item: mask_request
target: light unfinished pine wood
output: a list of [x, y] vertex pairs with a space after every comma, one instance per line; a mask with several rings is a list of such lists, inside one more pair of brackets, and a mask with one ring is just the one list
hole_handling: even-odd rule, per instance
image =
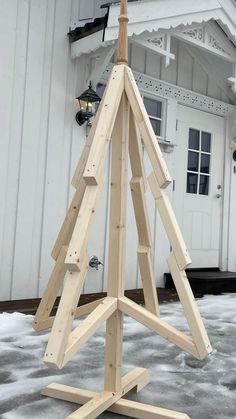
[[139, 368], [135, 368], [124, 376], [122, 380], [121, 389], [119, 392], [112, 392], [104, 391], [93, 398], [86, 403], [86, 404], [70, 415], [69, 414], [68, 419], [77, 419], [75, 418], [84, 419], [91, 419], [95, 418], [105, 410], [106, 410], [116, 402], [124, 395], [134, 388], [138, 386], [140, 379], [143, 381], [143, 376], [146, 375], [146, 370]]
[[121, 0], [120, 9], [120, 14], [118, 19], [119, 23], [118, 45], [117, 48], [117, 64], [127, 64], [128, 62], [128, 38], [127, 34], [128, 30], [128, 22], [129, 20], [127, 14], [127, 0]]
[[62, 369], [62, 363], [68, 339], [71, 329], [80, 295], [83, 286], [88, 264], [88, 256], [85, 256], [81, 266], [81, 272], [68, 272], [66, 277], [64, 286], [57, 312], [47, 346], [44, 357], [44, 362], [49, 367]]
[[173, 279], [176, 287], [177, 292], [179, 297], [188, 323], [195, 343], [198, 354], [198, 359], [204, 359], [206, 355], [213, 351], [208, 337], [201, 317], [195, 300], [185, 271], [181, 271], [179, 270], [175, 255], [171, 253], [167, 260], [170, 270]]
[[62, 366], [64, 366], [71, 358], [87, 341], [104, 322], [116, 311], [117, 307], [117, 299], [112, 297], [106, 297], [87, 317], [87, 318], [80, 323], [70, 334], [68, 338], [68, 342], [65, 350], [65, 354], [63, 359]]
[[101, 194], [104, 183], [104, 172], [102, 172], [98, 185], [87, 185], [84, 194], [83, 198], [72, 235], [68, 248], [67, 255], [65, 259], [65, 263], [68, 267], [68, 269], [75, 270], [79, 270], [80, 268], [81, 261], [83, 258], [87, 245], [91, 226], [94, 218], [96, 207]]
[[151, 330], [155, 331], [158, 334], [167, 340], [173, 343], [180, 348], [198, 358], [198, 353], [192, 338], [186, 335], [182, 332], [178, 330], [145, 309], [132, 301], [125, 297], [119, 298], [118, 307], [123, 313], [130, 316]]
[[[79, 318], [89, 314], [105, 299], [104, 298], [85, 304], [76, 308], [75, 316], [74, 319], [78, 319]], [[37, 325], [37, 329], [34, 327], [35, 330], [40, 331], [45, 330], [52, 327], [53, 324], [56, 316], [50, 316], [48, 319], [42, 320]]]
[[[166, 409], [129, 400], [124, 399], [120, 398], [116, 403], [106, 409], [108, 410], [106, 411], [130, 417], [142, 419], [190, 419], [189, 416], [184, 413], [173, 411]], [[68, 386], [60, 384], [55, 384], [53, 383], [46, 387], [41, 393], [43, 395], [61, 400], [65, 400], [71, 402], [79, 404], [84, 404], [91, 399], [97, 396], [98, 393], [88, 390], [81, 389]]]
[[64, 263], [65, 258], [67, 250], [67, 247], [62, 247], [55, 265], [50, 277], [46, 288], [44, 292], [37, 310], [33, 323], [33, 327], [36, 331], [40, 331], [46, 329], [45, 324], [48, 324], [50, 315], [51, 312], [56, 299], [58, 295], [64, 279], [67, 269], [66, 265]]
[[138, 235], [139, 245], [143, 246], [152, 247], [152, 240], [149, 219], [144, 190], [142, 178], [140, 177], [133, 177], [130, 182], [130, 186], [133, 204], [135, 216], [136, 224]]
[[82, 178], [75, 193], [68, 210], [65, 218], [60, 229], [59, 233], [54, 245], [51, 255], [56, 261], [63, 245], [68, 245], [70, 241], [75, 225], [83, 198], [85, 191], [86, 187], [85, 183]]
[[104, 101], [100, 111], [100, 117], [98, 122], [93, 140], [89, 153], [86, 166], [83, 175], [86, 185], [94, 185], [98, 184], [100, 172], [106, 156], [118, 110], [121, 98], [124, 88], [124, 65], [118, 65], [113, 67], [112, 73], [109, 80], [105, 94]]
[[[114, 405], [108, 407], [107, 411], [126, 416], [143, 419], [190, 419], [186, 414], [148, 405], [134, 401], [124, 399], [120, 399], [113, 404]], [[76, 388], [60, 384], [52, 383], [42, 390], [41, 394], [50, 397], [83, 405], [100, 394], [93, 391]], [[147, 370], [140, 368], [136, 368], [136, 370], [140, 370], [140, 374], [136, 384], [133, 388], [136, 388], [139, 392], [150, 380]], [[122, 379], [122, 389], [124, 386], [124, 376]]]
[[135, 120], [139, 128], [147, 153], [152, 164], [153, 170], [161, 188], [165, 188], [171, 182], [171, 178], [166, 164], [163, 156], [160, 149], [156, 136], [154, 132], [146, 110], [144, 105], [139, 91], [134, 79], [131, 69], [125, 66], [125, 90], [132, 110], [134, 115]]
[[[125, 254], [126, 213], [127, 208], [127, 181], [128, 159], [128, 141], [129, 107], [126, 95], [123, 93], [118, 112], [116, 121], [112, 135], [111, 175], [110, 215], [109, 218], [109, 239], [108, 272], [108, 282], [107, 289], [108, 295], [117, 297], [124, 295], [124, 276]], [[123, 340], [123, 314], [117, 311], [107, 322], [106, 331], [105, 360], [105, 371], [104, 390], [116, 392], [121, 390], [121, 377], [122, 373], [121, 368], [122, 362]]]
[[141, 278], [143, 287], [143, 291], [145, 304], [146, 309], [150, 311], [150, 312], [159, 316], [160, 314], [158, 302], [157, 292], [155, 282], [153, 267], [151, 249], [145, 246], [139, 246], [137, 254], [138, 254], [138, 260]]
[[184, 269], [192, 262], [182, 235], [178, 224], [173, 210], [169, 200], [164, 191], [160, 188], [153, 172], [148, 178], [148, 180], [153, 196], [161, 218], [163, 224], [174, 253], [180, 270]]
[[144, 191], [146, 191], [147, 187], [147, 182], [144, 165], [142, 145], [141, 138], [140, 134], [138, 130], [134, 117], [133, 113], [130, 109], [129, 135], [129, 153], [132, 175], [133, 177], [142, 178], [143, 183], [144, 187]]

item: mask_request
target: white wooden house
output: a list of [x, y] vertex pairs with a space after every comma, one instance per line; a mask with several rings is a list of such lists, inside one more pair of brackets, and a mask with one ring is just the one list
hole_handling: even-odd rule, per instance
[[[85, 124], [80, 127], [74, 119], [79, 106], [75, 99], [87, 86], [91, 79], [93, 86], [105, 84], [113, 64], [118, 25], [119, 3], [97, 0], [0, 0], [0, 90], [1, 94], [0, 119], [0, 301], [40, 297], [53, 264], [50, 253], [73, 192], [70, 181], [90, 128]], [[168, 192], [192, 258], [194, 268], [218, 267], [222, 270], [236, 271], [236, 163], [233, 152], [236, 147], [236, 67], [236, 2], [232, 0], [139, 0], [129, 2], [129, 61], [173, 179]], [[96, 255], [103, 264], [98, 270], [90, 268], [84, 292], [100, 292], [106, 289], [106, 249], [107, 241], [106, 220], [108, 213], [107, 187], [109, 180], [108, 169], [106, 185], [93, 227], [89, 248], [90, 256]], [[157, 286], [163, 286], [163, 274], [169, 270], [165, 259], [169, 252], [169, 244], [155, 209], [151, 194], [147, 191], [153, 238], [155, 246], [154, 263]], [[132, 289], [141, 287], [136, 257], [137, 240], [131, 204], [128, 213], [126, 289]], [[94, 18], [106, 16], [104, 28], [95, 27]], [[67, 32], [80, 36], [69, 43]], [[148, 158], [144, 155], [147, 172], [149, 168]]]

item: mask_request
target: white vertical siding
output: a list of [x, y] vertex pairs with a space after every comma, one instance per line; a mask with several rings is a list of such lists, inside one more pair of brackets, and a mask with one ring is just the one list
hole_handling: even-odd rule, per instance
[[[59, 228], [65, 215], [73, 190], [70, 186], [70, 180], [86, 140], [84, 127], [79, 127], [73, 118], [76, 111], [75, 97], [84, 89], [89, 69], [87, 57], [82, 57], [78, 60], [71, 60], [69, 43], [66, 35], [70, 24], [77, 17], [87, 19], [104, 14], [104, 10], [100, 10], [100, 5], [105, 1], [89, 0], [85, 2], [77, 0], [1, 0], [0, 5], [0, 212], [0, 300], [40, 297], [47, 282], [53, 263], [50, 254]], [[130, 61], [133, 69], [184, 87], [221, 99], [226, 93], [210, 79], [208, 75], [178, 41], [173, 40], [172, 47], [175, 54], [180, 56], [166, 69], [162, 58], [158, 55], [134, 45], [130, 49]], [[106, 250], [108, 239], [107, 220], [109, 212], [108, 196], [109, 176], [109, 157], [106, 163], [107, 170], [106, 183], [98, 209], [89, 245], [89, 255], [97, 255], [104, 264], [98, 271], [89, 269], [87, 281], [83, 292], [99, 292], [106, 288], [107, 255]], [[136, 256], [137, 238], [130, 196], [128, 202], [126, 288], [133, 288], [141, 286]], [[150, 192], [147, 197], [150, 221], [155, 246], [154, 259], [156, 276], [159, 285], [162, 274], [167, 268], [163, 256], [168, 250], [168, 243], [161, 229]], [[166, 154], [168, 166], [171, 172], [173, 155]], [[150, 165], [145, 155], [147, 175], [150, 171]], [[167, 137], [171, 137], [173, 133], [168, 126]]]

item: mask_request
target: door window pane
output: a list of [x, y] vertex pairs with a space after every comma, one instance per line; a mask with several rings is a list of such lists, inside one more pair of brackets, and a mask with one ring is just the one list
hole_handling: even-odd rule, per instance
[[199, 150], [199, 131], [195, 129], [191, 129], [190, 127], [189, 132], [189, 149]]
[[188, 170], [198, 172], [199, 166], [199, 153], [194, 152], [190, 151], [189, 150], [188, 157]]
[[201, 149], [202, 151], [210, 153], [211, 149], [211, 134], [206, 132], [202, 132], [201, 137]]
[[161, 118], [161, 112], [162, 102], [150, 99], [151, 98], [144, 97], [144, 104], [146, 109], [149, 116], [153, 116], [159, 118]]
[[191, 128], [189, 129], [188, 150], [187, 175], [187, 183], [186, 192], [189, 193], [203, 195], [208, 195], [209, 193], [210, 176], [211, 156], [211, 134], [203, 131], [202, 132], [196, 129]]
[[157, 120], [150, 118], [150, 121], [152, 125], [154, 132], [157, 136], [160, 136], [161, 126], [161, 121], [159, 120]]
[[199, 194], [204, 195], [208, 195], [209, 187], [209, 176], [201, 175], [200, 176], [199, 193]]
[[187, 175], [187, 193], [191, 193], [196, 194], [197, 192], [198, 176], [197, 174], [189, 173]]
[[204, 173], [208, 173], [209, 175], [210, 171], [210, 155], [206, 154], [201, 154], [201, 163], [200, 172]]

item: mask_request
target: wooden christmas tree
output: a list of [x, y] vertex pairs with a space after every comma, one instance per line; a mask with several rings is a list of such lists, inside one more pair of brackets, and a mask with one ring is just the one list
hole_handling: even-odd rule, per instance
[[[212, 350], [184, 270], [191, 261], [165, 190], [171, 179], [132, 73], [127, 64], [128, 49], [127, 34], [127, 0], [122, 0], [119, 21], [119, 32], [117, 56], [117, 64], [113, 68], [104, 95], [72, 181], [76, 190], [52, 252], [55, 265], [37, 312], [34, 323], [35, 330], [43, 330], [52, 327], [44, 358], [44, 362], [50, 367], [61, 369], [104, 322], [106, 322], [104, 390], [100, 394], [59, 384], [51, 384], [42, 391], [44, 395], [77, 403], [82, 406], [68, 417], [69, 419], [82, 418], [94, 418], [106, 410], [136, 418], [151, 419], [185, 419], [189, 417], [185, 414], [172, 411], [123, 399], [124, 395], [132, 389], [139, 391], [149, 382], [149, 375], [146, 369], [136, 368], [122, 377], [123, 314], [128, 315], [198, 359], [202, 359]], [[149, 184], [172, 248], [168, 263], [192, 334], [191, 338], [160, 319], [152, 262], [152, 242], [145, 196], [145, 190]], [[88, 265], [87, 246], [92, 222], [104, 181], [103, 165], [110, 142], [112, 146], [111, 169], [107, 297], [81, 307], [77, 307], [84, 282]], [[137, 253], [145, 300], [145, 308], [138, 305], [124, 296], [124, 275], [127, 189], [128, 175], [128, 156], [131, 164], [132, 177], [130, 184], [139, 242]], [[144, 170], [142, 157], [141, 138], [152, 165], [153, 171], [147, 181]], [[55, 317], [50, 316], [56, 298], [65, 277], [64, 285], [59, 306]], [[73, 331], [72, 329], [73, 319], [87, 315]]]

